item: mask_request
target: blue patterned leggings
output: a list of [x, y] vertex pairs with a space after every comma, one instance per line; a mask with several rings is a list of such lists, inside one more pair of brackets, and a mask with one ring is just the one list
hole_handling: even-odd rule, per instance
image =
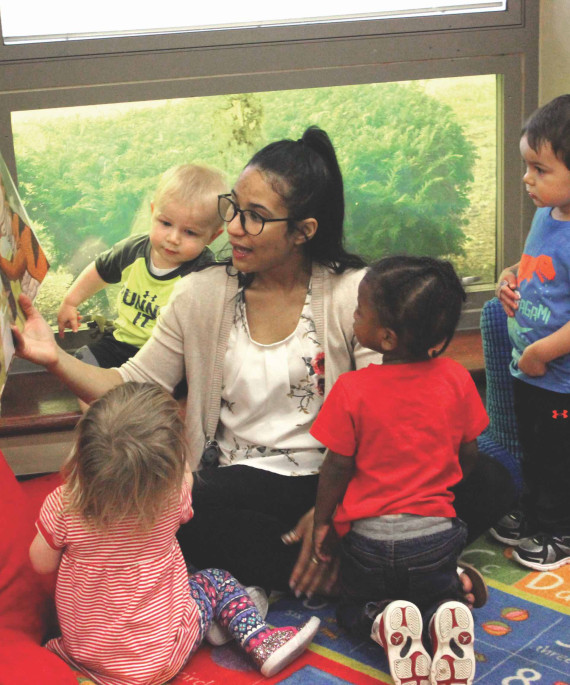
[[197, 605], [200, 619], [200, 637], [197, 641], [190, 656], [197, 650], [212, 622], [215, 621], [228, 630], [234, 639], [249, 653], [249, 643], [253, 640], [251, 647], [257, 644], [259, 638], [263, 638], [263, 633], [270, 630], [242, 585], [229, 573], [223, 570], [210, 568], [196, 573], [189, 577], [190, 592]]

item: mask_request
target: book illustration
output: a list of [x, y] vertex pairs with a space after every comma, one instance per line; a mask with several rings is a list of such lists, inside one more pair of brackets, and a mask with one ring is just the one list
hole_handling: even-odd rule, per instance
[[15, 323], [22, 330], [25, 319], [18, 302], [19, 295], [23, 293], [34, 299], [49, 267], [48, 261], [32, 228], [31, 223], [4, 160], [0, 157], [0, 279], [1, 283], [0, 300], [0, 334], [2, 341], [0, 353], [0, 395], [4, 387], [8, 370], [14, 351], [10, 326]]

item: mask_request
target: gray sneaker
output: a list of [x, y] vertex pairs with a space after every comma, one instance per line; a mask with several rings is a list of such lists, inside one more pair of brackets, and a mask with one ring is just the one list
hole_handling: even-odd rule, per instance
[[518, 546], [522, 540], [529, 536], [528, 525], [523, 513], [519, 510], [513, 510], [501, 518], [493, 527], [489, 529], [490, 534], [497, 540], [505, 545], [514, 546]]
[[570, 563], [570, 536], [553, 536], [545, 534], [540, 534], [529, 538], [522, 541], [513, 552], [512, 557], [521, 564], [534, 570], [540, 571], [556, 569], [566, 564]]

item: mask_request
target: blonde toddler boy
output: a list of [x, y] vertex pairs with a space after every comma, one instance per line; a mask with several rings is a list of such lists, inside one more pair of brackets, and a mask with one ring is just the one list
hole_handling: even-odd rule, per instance
[[208, 246], [224, 229], [217, 211], [217, 195], [228, 190], [221, 172], [191, 163], [170, 168], [161, 176], [151, 204], [151, 226], [148, 234], [130, 236], [100, 255], [84, 269], [68, 291], [58, 313], [59, 334], [62, 338], [66, 327], [76, 332], [82, 317], [77, 311], [80, 304], [111, 283], [121, 283], [121, 289], [117, 299], [117, 315], [112, 333], [105, 333], [97, 343], [80, 348], [75, 355], [88, 363], [106, 368], [118, 366], [135, 354], [150, 336], [161, 308], [166, 304], [177, 281], [189, 273], [203, 268], [214, 262], [214, 256]]

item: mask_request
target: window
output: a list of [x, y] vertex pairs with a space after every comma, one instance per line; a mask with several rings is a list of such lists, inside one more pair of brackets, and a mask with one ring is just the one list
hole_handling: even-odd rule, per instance
[[[264, 128], [260, 140], [281, 135], [277, 117], [267, 117], [271, 105], [286, 120], [295, 122], [299, 111], [294, 98], [314, 102], [329, 88], [330, 97], [321, 102], [322, 117], [314, 121], [327, 129], [326, 117], [333, 117], [349, 98], [336, 94], [345, 93], [363, 98], [374, 91], [380, 99], [384, 88], [414, 89], [448, 108], [469, 143], [476, 145], [471, 165], [475, 180], [464, 184], [471, 194], [479, 183], [482, 200], [469, 195], [469, 203], [457, 217], [457, 226], [473, 239], [463, 243], [466, 256], [450, 253], [464, 275], [481, 276], [481, 280], [470, 288], [468, 308], [463, 325], [477, 326], [480, 306], [492, 294], [492, 282], [503, 264], [518, 260], [532, 211], [521, 191], [518, 136], [523, 119], [536, 107], [538, 5], [524, 0], [510, 0], [505, 11], [397, 17], [368, 20], [196, 32], [0, 46], [0, 61], [3, 65], [0, 111], [4, 130], [13, 133], [0, 140], [2, 152], [13, 172], [20, 176], [22, 195], [38, 198], [37, 216], [47, 217], [53, 203], [49, 188], [29, 188], [31, 163], [43, 146], [40, 120], [54, 124], [63, 114], [68, 123], [78, 116], [76, 107], [101, 106], [99, 121], [113, 104], [134, 103], [137, 118], [165, 107], [171, 112], [190, 103], [227, 102], [230, 95], [265, 102]], [[330, 133], [340, 154], [349, 193], [354, 193], [353, 164], [344, 150], [354, 131], [346, 120], [343, 133]], [[374, 223], [361, 204], [350, 207], [348, 231]], [[473, 83], [484, 84], [486, 94], [461, 114], [462, 99], [472, 95]], [[168, 160], [144, 160], [149, 173], [145, 182], [151, 185]], [[213, 150], [219, 130], [212, 123], [201, 134]], [[472, 235], [472, 224], [479, 214], [486, 230], [478, 242]], [[476, 134], [474, 127], [481, 108], [487, 106], [486, 127]], [[198, 125], [189, 118], [179, 119], [185, 133]], [[31, 148], [24, 132], [25, 125], [38, 136]], [[241, 149], [233, 163], [244, 164], [250, 153]], [[236, 169], [225, 160], [203, 159], [211, 164]], [[91, 211], [97, 215], [106, 198], [99, 197]], [[389, 111], [380, 125], [389, 126], [395, 119]], [[62, 266], [73, 267], [71, 256], [62, 259]], [[98, 162], [106, 158], [102, 142]], [[68, 190], [78, 191], [73, 177]], [[154, 134], [160, 147], [160, 127]], [[27, 207], [34, 220], [35, 206]], [[88, 164], [86, 156], [74, 161]]]
[[137, 3], [136, 11], [127, 3], [118, 3], [114, 0], [100, 0], [93, 6], [71, 0], [55, 0], [39, 3], [32, 0], [2, 0], [0, 4], [4, 37], [7, 43], [79, 39], [83, 37], [132, 35], [212, 28], [258, 26], [370, 19], [493, 11], [504, 11], [507, 0], [473, 0], [469, 3], [452, 0], [392, 0], [354, 0], [348, 13], [346, 3], [317, 0], [307, 3], [302, 0], [290, 0], [286, 3], [264, 4], [244, 1], [240, 3], [195, 3], [190, 6], [175, 0], [162, 0], [158, 13], [155, 1], [145, 0]]
[[[345, 179], [347, 219], [346, 230], [348, 247], [372, 260], [397, 251], [451, 258], [461, 276], [472, 276], [486, 286], [494, 282], [496, 219], [496, 75], [485, 75], [420, 81], [341, 86], [110, 105], [103, 105], [12, 113], [12, 123], [21, 194], [25, 205], [35, 217], [52, 265], [37, 305], [52, 324], [66, 289], [74, 277], [101, 251], [133, 232], [148, 232], [149, 205], [158, 176], [170, 166], [191, 160], [220, 166], [232, 182], [253, 152], [270, 141], [286, 137], [298, 138], [306, 127], [315, 123], [326, 130], [334, 142]], [[97, 305], [90, 301], [84, 311], [113, 317], [114, 301], [105, 291]], [[223, 251], [225, 239], [216, 246]]]

